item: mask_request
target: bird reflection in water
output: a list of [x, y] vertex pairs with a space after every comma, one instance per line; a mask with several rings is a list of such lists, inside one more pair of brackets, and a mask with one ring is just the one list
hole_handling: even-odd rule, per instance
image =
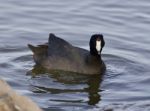
[[[53, 94], [68, 93], [74, 93], [78, 92], [79, 93], [83, 93], [83, 92], [88, 94], [88, 101], [85, 103], [88, 103], [90, 105], [95, 105], [101, 101], [101, 97], [100, 92], [101, 92], [100, 87], [103, 77], [103, 75], [102, 74], [98, 75], [86, 75], [74, 73], [70, 72], [54, 70], [50, 72], [43, 68], [43, 67], [35, 65], [32, 70], [27, 73], [28, 75], [29, 73], [32, 77], [32, 79], [31, 80], [37, 77], [37, 75], [39, 79], [40, 75], [41, 75], [45, 74], [49, 76], [48, 77], [52, 79], [56, 82], [60, 83], [64, 85], [69, 85], [73, 87], [75, 86], [73, 85], [80, 85], [85, 86], [77, 89], [76, 88], [70, 89], [70, 87], [66, 89], [66, 86], [65, 89], [54, 88], [50, 88], [50, 84], [47, 84], [47, 86], [39, 86], [32, 84], [32, 88], [34, 93], [49, 93]], [[75, 101], [77, 102], [81, 102], [80, 99], [79, 101]], [[43, 82], [44, 82], [44, 80], [40, 81]], [[39, 89], [41, 90], [36, 90]], [[58, 99], [57, 101], [59, 101]], [[71, 100], [70, 102], [72, 102]]]

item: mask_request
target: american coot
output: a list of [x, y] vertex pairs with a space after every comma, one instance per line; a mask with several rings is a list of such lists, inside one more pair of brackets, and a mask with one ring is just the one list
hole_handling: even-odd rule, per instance
[[71, 44], [64, 40], [60, 38], [55, 36], [54, 34], [50, 33], [49, 35], [49, 39], [48, 43], [36, 46], [35, 46], [28, 44], [28, 47], [32, 50], [33, 54], [33, 57], [36, 64], [40, 65], [45, 68], [49, 71], [55, 71], [55, 70], [71, 72], [85, 74], [100, 74], [104, 72], [106, 67], [105, 66], [105, 65], [101, 58], [101, 51], [105, 44], [102, 34], [96, 34], [92, 35], [89, 43], [90, 47], [90, 51], [80, 48], [71, 45]]

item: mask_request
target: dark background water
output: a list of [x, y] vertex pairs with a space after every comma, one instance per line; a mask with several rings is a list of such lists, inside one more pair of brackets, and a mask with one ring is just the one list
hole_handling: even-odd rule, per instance
[[[132, 0], [128, 1], [114, 0], [82, 0], [84, 1], [78, 0], [75, 1], [71, 0], [28, 0], [24, 1], [20, 0], [0, 0], [0, 77], [5, 80], [18, 92], [32, 98], [42, 109], [53, 111], [102, 111], [112, 109], [115, 111], [150, 111], [150, 90], [149, 86], [150, 82], [150, 64], [149, 59], [150, 55], [150, 36], [150, 0]], [[87, 49], [89, 48], [88, 43], [91, 35], [95, 33], [101, 33], [105, 36], [106, 45], [103, 51], [103, 59], [107, 66], [107, 70], [104, 76], [86, 76], [80, 75], [48, 74], [45, 72], [41, 71], [39, 76], [35, 76], [27, 75], [30, 70], [34, 69], [34, 64], [31, 51], [27, 47], [27, 43], [39, 44], [47, 42], [49, 32], [54, 33], [74, 45], [80, 47]]]

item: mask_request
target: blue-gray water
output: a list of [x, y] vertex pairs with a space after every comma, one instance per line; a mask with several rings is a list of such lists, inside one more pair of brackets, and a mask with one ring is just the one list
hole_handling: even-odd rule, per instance
[[[107, 110], [122, 111], [150, 111], [150, 63], [149, 59], [150, 55], [150, 12], [150, 0], [128, 0], [124, 1], [118, 0], [73, 0], [24, 0], [26, 1], [18, 0], [0, 0], [0, 77], [7, 81], [16, 91], [24, 95], [31, 97], [39, 106], [47, 111], [102, 111]], [[27, 44], [31, 43], [36, 45], [47, 42], [49, 32], [54, 33], [74, 45], [80, 47], [87, 49], [89, 48], [88, 43], [91, 35], [95, 33], [103, 33], [106, 43], [106, 45], [103, 50], [103, 59], [107, 67], [107, 71], [103, 77], [95, 76], [89, 77], [77, 75], [66, 75], [42, 74], [34, 77], [26, 74], [33, 69], [34, 64], [31, 51], [27, 48]]]

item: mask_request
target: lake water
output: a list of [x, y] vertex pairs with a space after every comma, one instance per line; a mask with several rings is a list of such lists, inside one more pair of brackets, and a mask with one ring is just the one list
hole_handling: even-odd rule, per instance
[[[24, 0], [26, 1], [18, 0], [0, 0], [0, 78], [5, 80], [18, 92], [31, 98], [42, 108], [46, 111], [114, 111], [150, 111], [150, 59], [149, 61], [150, 53], [150, 0], [130, 0], [126, 1], [116, 0], [71, 0]], [[68, 75], [60, 74], [49, 74], [43, 71], [38, 71], [39, 75], [28, 75], [28, 72], [35, 69], [40, 70], [34, 66], [34, 62], [32, 58], [32, 54], [27, 46], [28, 42], [36, 45], [47, 42], [49, 32], [55, 33], [58, 36], [68, 41], [72, 44], [79, 47], [87, 49], [89, 48], [88, 43], [91, 35], [95, 33], [103, 33], [106, 43], [102, 53], [103, 53], [102, 57], [107, 67], [106, 72], [103, 77], [99, 76]]]

